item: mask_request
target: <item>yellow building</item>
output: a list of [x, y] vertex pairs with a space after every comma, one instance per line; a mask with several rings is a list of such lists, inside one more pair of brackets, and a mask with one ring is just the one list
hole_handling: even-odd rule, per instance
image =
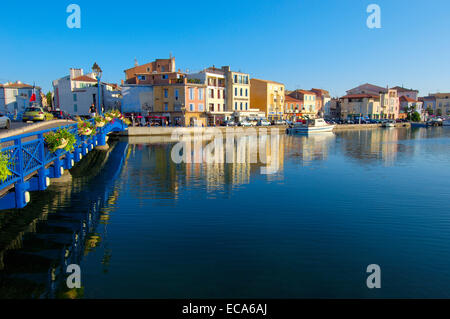
[[253, 79], [253, 77], [250, 81], [251, 96], [250, 101], [252, 108], [258, 109], [261, 111], [265, 112], [266, 116], [269, 121], [283, 119], [284, 111], [285, 89], [285, 85], [277, 82], [258, 79]]
[[356, 119], [363, 118], [378, 119], [382, 118], [382, 108], [380, 104], [380, 96], [372, 94], [350, 94], [340, 98], [341, 114], [341, 119]]
[[226, 84], [226, 111], [235, 113], [250, 111], [250, 89], [249, 74], [238, 72], [231, 71], [229, 66], [225, 66], [221, 68], [224, 73]]
[[430, 96], [435, 97], [436, 101], [435, 105], [436, 109], [434, 114], [438, 115], [440, 114], [444, 116], [446, 116], [450, 115], [450, 93], [433, 93], [435, 94], [430, 94]]

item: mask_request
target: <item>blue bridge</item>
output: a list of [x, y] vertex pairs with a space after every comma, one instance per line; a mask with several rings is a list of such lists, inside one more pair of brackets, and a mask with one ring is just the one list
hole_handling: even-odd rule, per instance
[[[103, 127], [96, 129], [96, 134], [91, 136], [82, 136], [78, 135], [78, 123], [71, 124], [51, 129], [23, 134], [0, 139], [1, 152], [9, 157], [11, 162], [8, 167], [12, 174], [4, 181], [0, 183], [0, 210], [25, 207], [30, 200], [30, 196], [29, 192], [46, 190], [50, 183], [50, 178], [60, 178], [64, 173], [64, 169], [70, 169], [95, 147], [106, 145], [108, 134], [112, 132], [119, 132], [127, 129], [127, 126], [120, 120], [116, 118], [114, 121], [108, 123]], [[45, 134], [61, 128], [65, 128], [76, 137], [76, 142], [72, 151], [58, 150], [54, 153], [50, 152], [46, 145], [44, 138]], [[95, 125], [94, 120], [90, 120], [93, 125]]]

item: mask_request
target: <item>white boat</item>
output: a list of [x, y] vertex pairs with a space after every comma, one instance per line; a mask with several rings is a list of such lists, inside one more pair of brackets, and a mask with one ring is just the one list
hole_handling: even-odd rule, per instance
[[386, 121], [382, 123], [382, 127], [395, 127], [395, 122], [391, 121]]
[[297, 122], [292, 125], [294, 126], [289, 127], [287, 130], [288, 133], [312, 133], [327, 132], [331, 132], [335, 126], [336, 125], [327, 124], [323, 118], [316, 118], [318, 119], [313, 119], [307, 120], [303, 123], [304, 122]]

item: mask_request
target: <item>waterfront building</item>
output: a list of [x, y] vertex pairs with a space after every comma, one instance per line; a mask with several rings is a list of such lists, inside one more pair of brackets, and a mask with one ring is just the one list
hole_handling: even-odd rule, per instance
[[140, 113], [146, 115], [153, 110], [153, 85], [135, 84], [123, 84], [122, 87], [122, 112], [127, 113]]
[[232, 71], [229, 66], [224, 66], [221, 68], [224, 73], [225, 79], [225, 92], [226, 99], [225, 97], [226, 110], [233, 112], [233, 117], [238, 121], [245, 117], [250, 113], [257, 111], [258, 110], [251, 109], [250, 104], [250, 78], [249, 74], [240, 72]]
[[335, 119], [340, 119], [341, 117], [341, 103], [339, 99], [337, 98], [332, 98], [330, 102], [330, 118]]
[[[436, 104], [436, 97], [434, 96], [426, 96], [424, 97], [419, 97], [419, 101], [423, 102], [423, 108], [430, 116], [436, 115], [437, 111]], [[428, 111], [432, 110], [431, 111], [431, 112]]]
[[250, 101], [252, 106], [252, 108], [256, 108], [265, 113], [265, 117], [270, 121], [279, 120], [283, 119], [284, 115], [285, 91], [284, 93], [285, 88], [284, 84], [272, 81], [257, 79], [252, 78], [250, 81], [251, 97]]
[[436, 110], [435, 114], [438, 115], [449, 116], [450, 114], [450, 93], [434, 93], [429, 95], [433, 97], [436, 99]]
[[125, 84], [144, 84], [148, 85], [168, 83], [175, 78], [179, 78], [181, 72], [175, 72], [175, 57], [170, 56], [170, 59], [156, 59], [153, 61], [139, 66], [137, 61], [135, 61], [135, 66], [124, 71], [125, 73]]
[[397, 119], [399, 115], [400, 110], [400, 106], [399, 102], [398, 93], [396, 89], [387, 87], [385, 88], [367, 83], [354, 88], [347, 91], [347, 95], [378, 95], [380, 103], [381, 109], [380, 117], [383, 119]]
[[289, 93], [289, 96], [295, 99], [302, 101], [302, 106], [300, 116], [305, 118], [306, 117], [312, 119], [312, 118], [316, 118], [317, 113], [316, 102], [316, 93], [314, 92], [299, 89]]
[[309, 91], [316, 93], [316, 107], [317, 117], [327, 118], [331, 117], [331, 98], [329, 92], [326, 90], [313, 88]]
[[226, 101], [226, 79], [224, 70], [216, 68], [213, 66], [197, 73], [187, 75], [188, 79], [196, 79], [206, 86], [205, 105], [205, 110], [208, 116], [208, 125], [212, 126], [215, 125], [219, 125], [232, 117], [233, 110], [227, 108]]
[[[79, 69], [71, 68], [69, 75], [53, 81], [54, 95], [54, 109], [58, 108], [71, 114], [76, 115], [89, 115], [89, 108], [93, 103], [99, 111], [98, 102], [98, 91], [97, 80], [92, 73], [84, 74], [83, 69]], [[115, 84], [100, 82], [101, 105], [104, 110], [113, 109], [120, 109], [121, 105], [121, 88]]]
[[284, 115], [284, 119], [294, 122], [296, 122], [301, 116], [301, 111], [303, 107], [303, 101], [294, 98], [286, 94], [285, 98]]
[[341, 117], [344, 119], [351, 119], [355, 120], [361, 118], [380, 119], [381, 115], [380, 96], [375, 94], [349, 94], [340, 98], [340, 107]]
[[413, 109], [419, 113], [422, 121], [426, 120], [426, 117], [425, 112], [423, 108], [423, 102], [421, 101], [416, 100], [408, 97], [404, 95], [400, 97], [400, 107], [401, 111], [398, 117], [402, 119], [407, 118], [407, 114], [409, 110]]
[[392, 89], [396, 90], [399, 98], [403, 96], [417, 101], [418, 99], [418, 97], [419, 91], [414, 89], [408, 89], [403, 87], [397, 86], [392, 88]]
[[153, 108], [149, 115], [163, 117], [173, 125], [207, 127], [207, 115], [205, 111], [206, 96], [206, 85], [195, 79], [189, 79], [185, 77], [177, 80], [173, 80], [168, 84], [158, 84], [153, 86]]
[[[9, 82], [4, 84], [0, 84], [0, 111], [6, 113], [11, 113], [24, 111], [26, 107], [31, 106], [32, 102], [29, 101], [33, 93], [33, 86], [28, 84], [18, 81], [13, 83]], [[42, 106], [41, 89], [42, 88], [34, 86], [34, 92], [36, 96], [36, 103]]]

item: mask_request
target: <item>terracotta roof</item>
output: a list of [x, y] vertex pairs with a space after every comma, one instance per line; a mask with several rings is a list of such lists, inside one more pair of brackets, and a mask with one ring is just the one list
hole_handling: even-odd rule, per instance
[[316, 93], [315, 92], [299, 89], [297, 90], [295, 90], [290, 93], [293, 93], [298, 92], [298, 93], [310, 95], [316, 95]]
[[84, 76], [80, 76], [72, 79], [74, 81], [91, 82], [97, 82], [97, 80], [87, 76], [83, 75]]
[[349, 99], [354, 98], [370, 98], [379, 99], [379, 97], [378, 95], [368, 94], [349, 94], [351, 95], [347, 95], [340, 98], [342, 99], [349, 98]]
[[[0, 87], [9, 88], [33, 88], [33, 86], [28, 84], [23, 83], [19, 83], [15, 82], [17, 83], [10, 83], [0, 84]], [[42, 89], [40, 87], [36, 86], [34, 87], [38, 90]]]
[[413, 99], [406, 96], [401, 96], [400, 99], [400, 101], [405, 102], [417, 102], [417, 101]]
[[288, 95], [286, 96], [285, 97], [285, 102], [290, 102], [299, 103], [303, 103], [303, 101], [296, 99]]
[[395, 87], [390, 88], [393, 89], [394, 89], [398, 91], [399, 92], [420, 92], [417, 90], [411, 89], [407, 89], [399, 86], [395, 86]]
[[329, 93], [329, 91], [322, 89], [312, 88], [311, 90], [312, 92], [316, 91], [320, 92], [324, 95], [330, 94]]

